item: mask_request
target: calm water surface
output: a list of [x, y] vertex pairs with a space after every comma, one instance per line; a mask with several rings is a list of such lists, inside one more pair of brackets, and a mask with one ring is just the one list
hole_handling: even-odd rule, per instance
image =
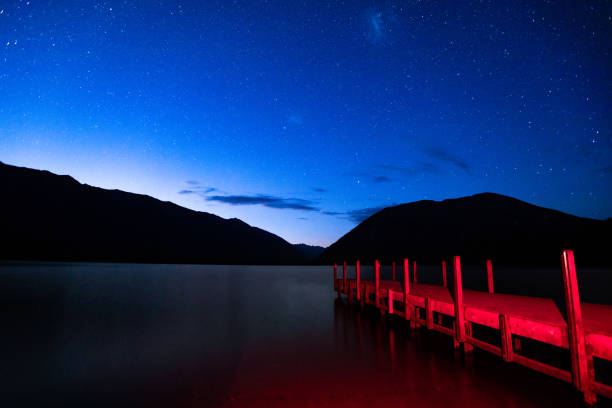
[[400, 318], [381, 317], [376, 310], [362, 311], [335, 298], [329, 267], [268, 267], [171, 265], [0, 263], [0, 298], [2, 325], [0, 340], [0, 406], [124, 406], [171, 407], [242, 406], [381, 407], [397, 403], [406, 406], [500, 407], [581, 406], [582, 395], [566, 384], [477, 350], [470, 358], [454, 351], [449, 337], [424, 331], [410, 332]]

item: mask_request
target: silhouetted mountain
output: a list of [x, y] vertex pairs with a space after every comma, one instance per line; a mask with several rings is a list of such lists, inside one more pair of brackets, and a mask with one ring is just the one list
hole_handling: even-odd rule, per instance
[[69, 176], [59, 176], [48, 172], [12, 166], [0, 163], [0, 189], [2, 196], [0, 203], [0, 259], [174, 263], [280, 264], [306, 263], [306, 258], [298, 249], [278, 236], [251, 226], [237, 219], [226, 219], [207, 213], [194, 211], [144, 195], [103, 189], [81, 184]]
[[370, 263], [377, 257], [382, 262], [398, 261], [406, 257], [422, 262], [438, 262], [442, 259], [449, 259], [454, 255], [462, 255], [462, 261], [479, 263], [488, 258], [501, 265], [559, 266], [560, 249], [569, 248], [575, 250], [577, 265], [610, 265], [612, 222], [583, 218], [540, 207], [506, 196], [490, 193], [484, 193], [472, 196], [438, 202], [426, 200], [386, 208], [368, 218], [328, 248], [316, 259], [316, 263], [327, 263], [359, 260]]
[[299, 250], [310, 260], [314, 259], [315, 258], [321, 254], [325, 249], [324, 247], [318, 246], [313, 246], [301, 243], [299, 244], [294, 244], [295, 247]]

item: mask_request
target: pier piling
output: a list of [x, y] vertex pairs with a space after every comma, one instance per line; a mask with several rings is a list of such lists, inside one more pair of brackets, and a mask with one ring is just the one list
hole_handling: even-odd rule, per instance
[[492, 262], [489, 258], [486, 262], [487, 271], [488, 289], [489, 294], [493, 294], [494, 292], [493, 274], [492, 267]]

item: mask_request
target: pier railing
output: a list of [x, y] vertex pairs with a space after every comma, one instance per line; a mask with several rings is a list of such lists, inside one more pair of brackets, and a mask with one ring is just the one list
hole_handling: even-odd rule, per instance
[[[455, 348], [469, 353], [476, 347], [500, 356], [504, 361], [517, 363], [572, 384], [584, 394], [585, 402], [590, 405], [595, 404], [598, 394], [612, 399], [612, 386], [596, 381], [593, 358], [612, 361], [612, 306], [584, 303], [580, 302], [573, 251], [564, 249], [561, 254], [561, 265], [566, 311], [565, 318], [551, 299], [495, 293], [492, 260], [486, 260], [487, 291], [464, 290], [462, 282], [461, 261], [459, 255], [452, 258], [452, 291], [448, 289], [447, 262], [441, 261], [442, 285], [419, 283], [417, 262], [405, 259], [399, 265], [395, 262], [385, 267], [386, 280], [381, 278], [381, 263], [376, 260], [371, 271], [364, 275], [362, 266], [358, 260], [351, 269], [353, 277], [349, 278], [349, 265], [345, 262], [333, 266], [335, 292], [346, 296], [350, 302], [358, 302], [363, 306], [372, 305], [378, 308], [382, 314], [394, 314], [406, 319], [412, 328], [424, 327], [452, 336]], [[522, 340], [534, 341], [565, 349], [569, 352], [571, 368], [567, 369], [522, 353]], [[473, 333], [476, 326], [497, 332], [499, 341], [487, 341]]]

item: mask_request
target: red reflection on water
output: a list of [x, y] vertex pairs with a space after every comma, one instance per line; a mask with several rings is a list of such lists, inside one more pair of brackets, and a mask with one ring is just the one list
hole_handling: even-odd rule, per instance
[[[284, 340], [250, 341], [240, 351], [240, 356], [233, 364], [226, 391], [213, 405], [261, 407], [289, 406], [304, 407], [378, 407], [401, 406], [440, 407], [499, 407], [574, 406], [582, 398], [568, 385], [516, 366], [509, 366], [484, 353], [475, 359], [453, 350], [452, 339], [438, 333], [408, 329], [405, 320], [389, 316], [380, 316], [377, 309], [350, 305], [337, 298], [333, 305], [333, 326], [329, 335], [314, 334]], [[186, 405], [203, 406], [196, 397]]]

